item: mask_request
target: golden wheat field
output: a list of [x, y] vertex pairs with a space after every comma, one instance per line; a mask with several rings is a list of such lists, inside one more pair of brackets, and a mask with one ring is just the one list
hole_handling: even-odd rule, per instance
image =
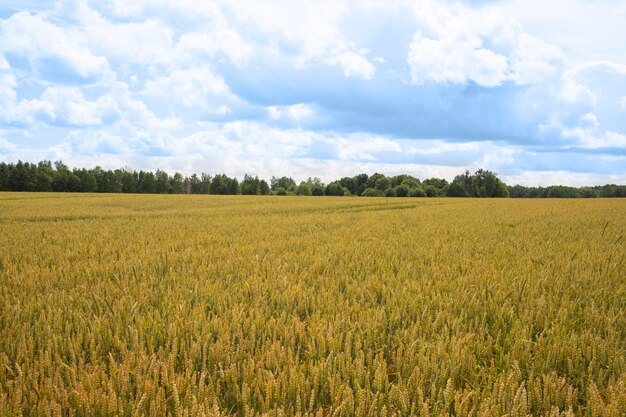
[[626, 416], [626, 219], [626, 200], [525, 200], [313, 198], [300, 197], [37, 194], [0, 193], [0, 416], [8, 416], [512, 416]]

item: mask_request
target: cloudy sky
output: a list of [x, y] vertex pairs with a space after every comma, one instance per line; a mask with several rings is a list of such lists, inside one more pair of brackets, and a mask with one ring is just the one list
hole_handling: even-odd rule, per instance
[[450, 178], [466, 169], [486, 168], [497, 172], [507, 182], [528, 185], [626, 183], [626, 2], [619, 0], [471, 0], [456, 2], [420, 0], [299, 1], [277, 0], [100, 0], [96, 1], [0, 0], [0, 161], [62, 160], [71, 166], [147, 169], [193, 172], [292, 176], [297, 179], [318, 175], [326, 180], [362, 172], [407, 173], [423, 178], [433, 176]]

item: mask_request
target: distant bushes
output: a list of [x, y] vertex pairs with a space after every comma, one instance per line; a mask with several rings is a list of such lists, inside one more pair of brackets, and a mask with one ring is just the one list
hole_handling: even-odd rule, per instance
[[532, 187], [526, 187], [519, 185], [509, 187], [510, 196], [514, 198], [621, 198], [626, 197], [626, 186], [610, 184], [608, 185], [589, 187], [582, 187], [578, 188], [574, 187], [564, 186]]

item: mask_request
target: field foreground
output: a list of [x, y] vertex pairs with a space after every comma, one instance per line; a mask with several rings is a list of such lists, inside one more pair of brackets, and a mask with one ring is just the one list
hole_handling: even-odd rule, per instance
[[0, 415], [175, 416], [368, 416], [626, 416], [626, 212], [626, 200], [539, 200], [403, 199], [109, 195], [0, 193]]

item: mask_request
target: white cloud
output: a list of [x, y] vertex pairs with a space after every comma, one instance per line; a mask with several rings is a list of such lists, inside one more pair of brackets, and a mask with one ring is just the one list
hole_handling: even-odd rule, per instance
[[70, 82], [107, 83], [114, 79], [115, 75], [109, 66], [106, 58], [93, 54], [88, 48], [81, 46], [75, 38], [68, 35], [68, 32], [46, 21], [42, 16], [32, 15], [27, 12], [20, 12], [1, 22], [0, 29], [0, 52], [11, 53], [25, 57], [38, 72], [40, 77], [55, 82], [65, 82], [67, 77], [71, 77]]
[[559, 47], [547, 43], [526, 33], [518, 33], [517, 40], [517, 47], [510, 58], [510, 79], [521, 85], [539, 83], [544, 80], [553, 76], [557, 75], [562, 68], [565, 60], [565, 56]]
[[4, 138], [0, 136], [0, 155], [10, 154], [14, 152], [18, 148], [14, 144], [8, 141]]
[[417, 15], [420, 29], [414, 34], [409, 50], [407, 61], [411, 69], [411, 80], [416, 84], [423, 84], [428, 82], [461, 84], [471, 81], [485, 87], [496, 87], [507, 81], [512, 81], [518, 84], [530, 84], [539, 82], [555, 74], [560, 67], [563, 55], [558, 47], [546, 43], [525, 33], [517, 22], [505, 15], [490, 11], [478, 11], [459, 5], [453, 6], [428, 3], [428, 7], [417, 7]]
[[349, 13], [350, 8], [348, 3], [325, 0], [304, 0], [297, 3], [285, 0], [275, 1], [220, 1], [224, 10], [231, 10], [235, 17], [234, 23], [241, 27], [245, 27], [247, 32], [254, 38], [269, 46], [269, 53], [276, 53], [281, 54], [280, 50], [292, 50], [295, 62], [298, 67], [304, 67], [312, 60], [320, 58], [337, 49], [345, 49], [347, 41], [338, 26], [340, 19]]
[[620, 0], [603, 0], [599, 1], [581, 0], [507, 0], [490, 2], [488, 8], [502, 14], [513, 16], [522, 24], [526, 32], [550, 44], [559, 45], [560, 49], [566, 53], [569, 65], [575, 66], [589, 61], [604, 60], [616, 62], [626, 62], [626, 50], [623, 46], [623, 40], [626, 36], [626, 25], [624, 25], [624, 2]]
[[14, 89], [17, 85], [16, 78], [8, 62], [3, 55], [0, 55], [0, 102], [2, 105], [3, 112], [6, 112], [9, 108], [13, 106], [17, 98], [17, 94]]
[[37, 99], [18, 99], [18, 95], [15, 89], [18, 85], [16, 77], [11, 67], [6, 59], [0, 53], [0, 103], [1, 107], [0, 116], [0, 120], [10, 124], [17, 123], [29, 125], [33, 124], [38, 117], [52, 117], [53, 113], [52, 106], [45, 102]]
[[196, 67], [184, 70], [176, 70], [165, 76], [161, 76], [147, 81], [144, 89], [142, 95], [164, 101], [182, 104], [184, 107], [193, 108], [191, 107], [212, 108], [219, 110], [221, 101], [225, 98], [230, 97], [230, 92], [228, 87], [220, 76], [215, 75], [210, 68], [206, 67]]
[[72, 125], [98, 125], [102, 123], [103, 112], [104, 108], [96, 102], [87, 101], [84, 97], [80, 89], [72, 87], [48, 87], [41, 96], [41, 100], [49, 104], [53, 110], [53, 120]]
[[175, 59], [187, 62], [195, 60], [200, 60], [214, 57], [221, 52], [232, 62], [239, 66], [244, 65], [250, 58], [253, 54], [253, 48], [250, 44], [243, 40], [239, 34], [229, 28], [212, 32], [195, 32], [183, 34], [180, 38], [176, 46], [175, 54]]
[[285, 118], [290, 119], [296, 122], [310, 117], [314, 115], [314, 111], [312, 107], [304, 103], [299, 103], [294, 105], [284, 106], [269, 106], [267, 109], [270, 118], [275, 119], [283, 119]]
[[[619, 165], [606, 159], [612, 148], [625, 148], [626, 75], [626, 50], [619, 47], [625, 9], [616, 2], [560, 1], [550, 3], [528, 0], [542, 14], [524, 12], [525, 0], [489, 2], [440, 2], [432, 0], [406, 0], [339, 2], [330, 0], [272, 1], [215, 0], [210, 2], [153, 0], [74, 0], [61, 2], [12, 2], [9, 9], [26, 10], [0, 20], [0, 128], [8, 129], [0, 146], [5, 154], [64, 159], [85, 165], [105, 164], [201, 171], [209, 169], [213, 172], [303, 175], [324, 175], [329, 179], [362, 171], [409, 172], [420, 176], [443, 175], [449, 178], [465, 169], [484, 167], [507, 173], [518, 164], [526, 171], [620, 171]], [[30, 149], [16, 137], [28, 137], [40, 147]], [[466, 88], [464, 84], [475, 84], [487, 89]]]
[[361, 55], [354, 52], [347, 51], [341, 53], [329, 60], [329, 63], [342, 66], [345, 77], [355, 77], [367, 80], [372, 78], [376, 71], [376, 69], [374, 65]]
[[464, 83], [468, 81], [473, 81], [480, 85], [487, 87], [494, 87], [499, 85], [507, 79], [507, 71], [508, 67], [506, 58], [487, 49], [481, 48], [479, 42], [470, 42], [463, 44], [454, 39], [436, 40], [423, 37], [421, 33], [417, 33], [414, 37], [410, 47], [408, 62], [411, 67], [411, 80], [418, 85], [429, 81], [438, 82]]
[[336, 141], [336, 145], [338, 149], [338, 159], [346, 161], [376, 161], [380, 159], [375, 155], [382, 153], [394, 152], [398, 153], [403, 151], [401, 146], [398, 142], [388, 139], [374, 136], [354, 135], [349, 138], [342, 138]]

